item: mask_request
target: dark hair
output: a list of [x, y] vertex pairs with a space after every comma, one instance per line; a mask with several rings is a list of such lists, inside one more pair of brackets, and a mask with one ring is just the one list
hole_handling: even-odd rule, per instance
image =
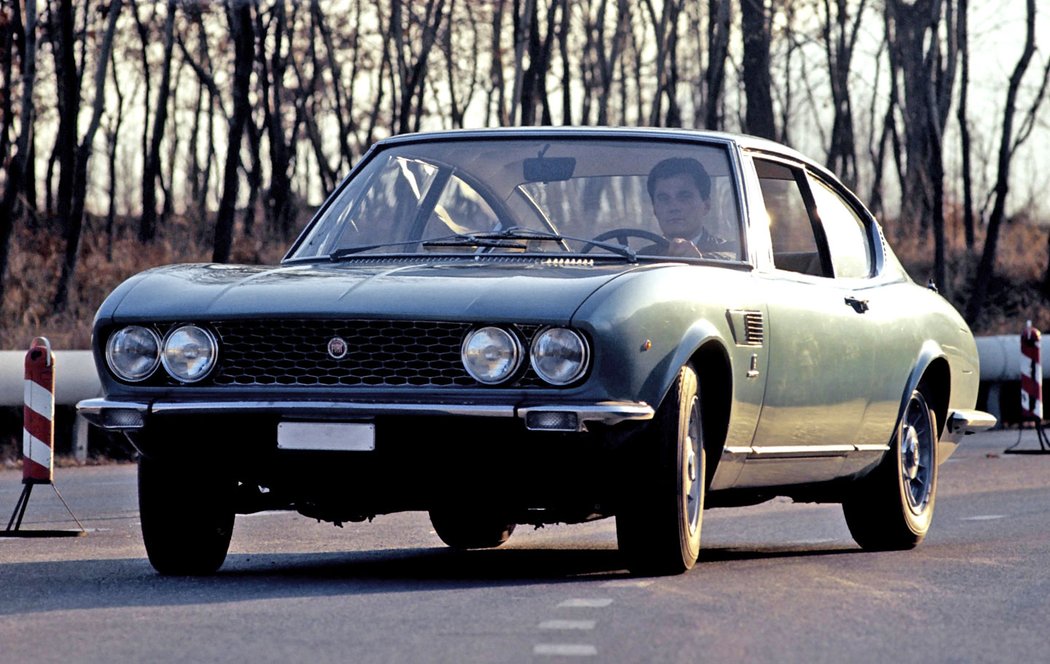
[[693, 158], [667, 158], [656, 164], [648, 174], [647, 187], [651, 200], [653, 198], [657, 181], [680, 175], [686, 175], [692, 178], [702, 198], [706, 200], [710, 197], [711, 187], [711, 179], [703, 165], [697, 160]]

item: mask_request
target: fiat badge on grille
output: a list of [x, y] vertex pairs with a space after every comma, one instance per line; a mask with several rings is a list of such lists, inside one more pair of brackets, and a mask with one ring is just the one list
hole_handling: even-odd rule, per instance
[[347, 355], [348, 349], [348, 345], [346, 341], [340, 337], [337, 336], [330, 339], [327, 345], [327, 351], [330, 357], [337, 360], [341, 359]]

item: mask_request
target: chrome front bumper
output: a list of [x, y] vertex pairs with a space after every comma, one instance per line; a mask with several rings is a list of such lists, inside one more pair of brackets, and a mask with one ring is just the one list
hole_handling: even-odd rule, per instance
[[96, 398], [82, 401], [77, 405], [79, 413], [91, 423], [108, 430], [131, 431], [142, 429], [151, 415], [232, 414], [268, 413], [298, 418], [318, 417], [324, 419], [347, 418], [369, 418], [377, 416], [441, 416], [521, 418], [529, 430], [558, 431], [585, 431], [588, 423], [612, 425], [629, 420], [651, 420], [655, 414], [653, 408], [644, 402], [603, 402], [584, 404], [531, 404], [524, 406], [500, 404], [366, 402], [295, 400], [251, 401], [137, 401]]

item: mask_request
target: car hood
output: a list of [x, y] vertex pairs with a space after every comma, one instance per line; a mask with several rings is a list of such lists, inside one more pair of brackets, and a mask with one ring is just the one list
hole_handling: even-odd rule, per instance
[[112, 318], [123, 321], [213, 319], [253, 317], [354, 317], [445, 320], [472, 319], [496, 322], [528, 320], [551, 323], [567, 323], [580, 304], [604, 284], [641, 266], [622, 264], [594, 264], [590, 261], [518, 260], [508, 265], [482, 260], [443, 262], [317, 264], [270, 267], [215, 264], [174, 265], [154, 269], [134, 277], [116, 290], [99, 310], [99, 318]]

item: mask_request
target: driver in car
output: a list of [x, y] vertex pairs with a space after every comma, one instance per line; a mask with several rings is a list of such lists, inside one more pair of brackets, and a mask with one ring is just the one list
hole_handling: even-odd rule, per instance
[[669, 244], [665, 250], [653, 246], [639, 253], [657, 253], [677, 257], [736, 258], [736, 252], [729, 242], [710, 233], [703, 225], [710, 210], [711, 179], [703, 165], [696, 158], [675, 158], [664, 159], [655, 165], [648, 175], [647, 187], [653, 207], [653, 211], [662, 232]]

